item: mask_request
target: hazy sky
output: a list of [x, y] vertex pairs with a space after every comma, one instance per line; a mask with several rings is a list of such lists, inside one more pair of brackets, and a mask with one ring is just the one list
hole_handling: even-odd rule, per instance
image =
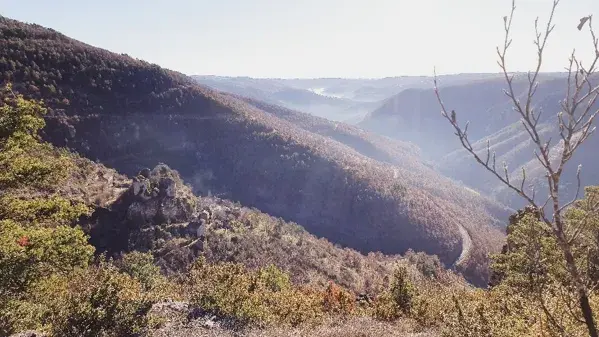
[[[511, 0], [193, 0], [113, 0], [92, 1], [71, 0], [0, 0], [0, 15], [49, 27], [92, 45], [139, 58], [188, 74], [206, 74], [263, 77], [380, 77], [404, 75], [430, 75], [435, 65], [439, 73], [482, 72], [498, 72], [495, 49], [503, 40], [502, 17], [510, 12]], [[580, 32], [575, 28], [583, 15], [596, 14], [595, 26], [599, 29], [599, 0], [561, 0], [556, 16], [556, 28], [549, 44], [544, 71], [561, 71], [566, 64], [569, 53], [575, 47], [583, 59], [589, 59], [591, 40], [587, 31]], [[539, 15], [544, 26], [552, 0], [517, 0], [513, 47], [509, 62], [513, 71], [528, 70], [534, 63], [534, 18]]]

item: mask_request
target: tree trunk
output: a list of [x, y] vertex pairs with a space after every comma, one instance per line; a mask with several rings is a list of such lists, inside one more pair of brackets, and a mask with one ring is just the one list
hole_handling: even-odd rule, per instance
[[569, 246], [566, 241], [563, 235], [563, 228], [561, 223], [561, 219], [558, 217], [555, 222], [559, 225], [558, 230], [561, 228], [562, 230], [558, 232], [558, 240], [563, 251], [566, 262], [566, 266], [573, 280], [578, 291], [579, 303], [590, 337], [599, 337], [594, 319], [592, 307], [591, 308], [586, 288], [581, 278], [573, 256]]
[[589, 333], [589, 337], [598, 337], [598, 336], [591, 306], [590, 305], [588, 297], [585, 291], [579, 291], [579, 295], [580, 305]]
[[599, 337], [597, 331], [592, 309], [589, 300], [586, 288], [578, 270], [577, 266], [568, 241], [565, 236], [564, 227], [559, 208], [559, 203], [557, 199], [559, 182], [556, 179], [552, 195], [554, 207], [554, 219], [557, 239], [565, 258], [567, 268], [573, 280], [578, 291], [580, 309], [581, 309], [590, 337]]
[[586, 288], [579, 274], [572, 254], [570, 248], [565, 241], [562, 232], [558, 239], [562, 248], [566, 262], [566, 265], [578, 291], [579, 303], [590, 337], [599, 337], [597, 331], [592, 308], [591, 308]]

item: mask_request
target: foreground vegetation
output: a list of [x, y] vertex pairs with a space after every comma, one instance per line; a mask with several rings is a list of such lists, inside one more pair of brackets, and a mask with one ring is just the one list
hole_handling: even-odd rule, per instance
[[[564, 204], [559, 197], [562, 168], [578, 147], [590, 136], [592, 123], [599, 111], [590, 111], [599, 94], [590, 79], [599, 60], [599, 50], [589, 17], [584, 21], [590, 25], [596, 52], [592, 68], [586, 69], [572, 56], [570, 72], [574, 89], [592, 101], [582, 105], [576, 94], [564, 103], [565, 115], [558, 118], [563, 143], [559, 164], [552, 163], [549, 148], [535, 131], [538, 113], [531, 109], [535, 75], [531, 75], [531, 92], [524, 108], [511, 91], [510, 95], [540, 153], [539, 161], [546, 167], [553, 216], [549, 217], [542, 206], [524, 187], [526, 171], [518, 185], [493, 165], [474, 151], [454, 112], [446, 110], [439, 98], [445, 116], [455, 129], [464, 147], [502, 182], [529, 201], [530, 206], [512, 215], [507, 230], [507, 240], [501, 253], [492, 256], [490, 286], [486, 289], [470, 287], [462, 278], [444, 268], [438, 258], [410, 251], [402, 258], [372, 254], [367, 257], [349, 249], [341, 249], [294, 226], [261, 213], [191, 196], [176, 172], [162, 164], [125, 183], [104, 177], [96, 165], [42, 141], [38, 133], [44, 126], [45, 104], [14, 93], [10, 85], [2, 90], [0, 108], [0, 336], [33, 329], [55, 336], [137, 336], [158, 334], [173, 325], [172, 318], [158, 310], [169, 305], [184, 307], [183, 328], [199, 312], [209, 314], [228, 331], [285, 335], [297, 330], [306, 335], [379, 335], [382, 328], [397, 334], [420, 333], [443, 337], [574, 336], [596, 336], [599, 305], [599, 187], [585, 187], [583, 197]], [[220, 209], [202, 249], [190, 249], [199, 242], [188, 234], [190, 220], [201, 203], [212, 203], [208, 209]], [[136, 189], [147, 191], [147, 205], [132, 197]], [[500, 55], [503, 62], [512, 18], [506, 17], [506, 47]], [[95, 193], [79, 185], [93, 180]], [[544, 46], [540, 34], [537, 43], [541, 56]], [[575, 108], [586, 105], [587, 109], [580, 116]], [[331, 321], [342, 327], [332, 333]], [[173, 212], [163, 212], [167, 200]], [[170, 199], [159, 199], [161, 193], [169, 194]], [[364, 322], [357, 332], [355, 322]], [[408, 198], [401, 188], [397, 195]]]
[[[81, 202], [86, 198], [73, 198], [72, 185], [67, 195], [62, 187], [70, 184], [70, 176], [79, 169], [77, 156], [58, 149], [40, 140], [38, 133], [43, 126], [45, 109], [42, 103], [26, 99], [14, 93], [9, 85], [3, 90], [0, 120], [0, 166], [3, 172], [0, 202], [0, 336], [33, 328], [57, 336], [129, 336], [149, 333], [161, 324], [161, 319], [150, 314], [153, 305], [160, 302], [178, 300], [223, 317], [230, 317], [236, 325], [257, 327], [311, 325], [319, 324], [328, 317], [375, 314], [388, 319], [400, 316], [399, 307], [393, 306], [391, 293], [374, 305], [358, 306], [353, 292], [331, 281], [325, 286], [311, 278], [303, 285], [293, 281], [291, 276], [273, 265], [250, 269], [240, 262], [218, 262], [218, 251], [223, 250], [222, 231], [213, 233], [208, 257], [215, 262], [209, 263], [202, 256], [180, 273], [163, 274], [152, 254], [133, 251], [110, 257], [100, 253], [88, 242], [90, 230], [87, 223], [81, 221], [92, 213], [92, 203]], [[403, 264], [400, 282], [405, 282], [407, 265], [415, 275], [419, 268], [430, 276], [442, 273], [440, 263], [421, 254], [410, 254]], [[247, 263], [251, 261], [249, 251], [245, 251], [246, 258], [228, 255]], [[351, 285], [354, 279], [340, 280]], [[228, 231], [234, 235], [242, 236], [240, 232]]]
[[[91, 212], [90, 205], [65, 198], [57, 189], [77, 167], [73, 164], [76, 156], [54, 148], [39, 139], [38, 132], [43, 126], [43, 105], [14, 94], [9, 87], [4, 90], [0, 117], [2, 184], [0, 199], [0, 318], [0, 336], [33, 328], [56, 336], [126, 336], [151, 334], [167, 322], [151, 309], [158, 303], [181, 301], [231, 321], [236, 328], [257, 328], [267, 331], [290, 331], [300, 326], [303, 332], [321, 329], [332, 319], [351, 326], [356, 319], [370, 317], [363, 327], [366, 334], [380, 323], [403, 333], [424, 331], [444, 336], [584, 336], [587, 330], [576, 307], [577, 293], [557, 248], [555, 239], [534, 209], [528, 209], [513, 216], [508, 228], [509, 236], [504, 252], [494, 257], [492, 287], [488, 290], [472, 288], [451, 272], [444, 270], [438, 261], [423, 254], [410, 253], [398, 261], [372, 299], [356, 300], [356, 287], [351, 291], [352, 279], [342, 280], [348, 287], [339, 286], [336, 282], [293, 281], [293, 275], [273, 265], [253, 261], [253, 269], [242, 263], [252, 261], [233, 254], [239, 262], [223, 262], [215, 254], [223, 249], [222, 231], [215, 232], [212, 245], [219, 247], [207, 251], [210, 262], [201, 256], [180, 273], [164, 274], [152, 254], [137, 251], [125, 252], [113, 258], [98, 253], [88, 241], [88, 234], [77, 223]], [[599, 188], [588, 187], [585, 198], [577, 202], [564, 216], [566, 226], [576, 228], [578, 235], [572, 244], [578, 265], [584, 267], [584, 279], [591, 285], [598, 281], [596, 267], [599, 251], [596, 235], [599, 223]], [[590, 305], [595, 309], [599, 304], [595, 292], [590, 292]]]

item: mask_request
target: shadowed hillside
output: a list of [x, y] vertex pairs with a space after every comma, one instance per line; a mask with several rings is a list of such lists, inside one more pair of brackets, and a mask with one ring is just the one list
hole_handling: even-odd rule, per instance
[[[307, 131], [331, 138], [349, 147], [359, 153], [378, 161], [394, 165], [394, 170], [401, 172], [400, 176], [409, 176], [415, 172], [428, 178], [421, 180], [432, 183], [430, 185], [425, 183], [420, 185], [435, 195], [466, 204], [482, 204], [490, 214], [501, 220], [508, 214], [505, 206], [481, 195], [473, 195], [471, 191], [463, 188], [438, 173], [435, 169], [435, 162], [423, 158], [421, 149], [412, 143], [398, 140], [371, 132], [367, 132], [355, 126], [331, 121], [278, 106], [247, 98], [234, 96], [280, 118], [291, 122], [295, 125]], [[447, 195], [443, 191], [454, 191], [456, 195]]]
[[[324, 236], [337, 243], [365, 251], [402, 252], [409, 248], [439, 255], [443, 262], [451, 264], [462, 252], [459, 224], [470, 231], [476, 247], [472, 260], [482, 261], [486, 252], [498, 248], [502, 237], [500, 230], [490, 226], [493, 221], [483, 203], [467, 197], [452, 184], [439, 185], [423, 172], [403, 170], [374, 160], [330, 138], [314, 133], [238, 99], [197, 85], [191, 78], [124, 55], [119, 55], [78, 42], [52, 30], [3, 18], [0, 22], [0, 74], [2, 82], [13, 81], [15, 90], [35, 98], [43, 98], [51, 109], [45, 137], [60, 146], [67, 146], [92, 159], [98, 160], [127, 174], [134, 174], [141, 168], [164, 162], [175, 168], [199, 193], [220, 195], [298, 223], [317, 236]], [[471, 273], [484, 278], [484, 271], [477, 270], [474, 263]]]
[[[405, 276], [422, 283], [439, 282], [464, 287], [463, 281], [442, 268], [438, 258], [408, 251], [404, 258], [373, 253], [364, 256], [351, 249], [344, 249], [311, 235], [302, 227], [222, 199], [195, 196], [177, 172], [162, 163], [152, 169], [146, 168], [130, 179], [102, 165], [41, 141], [37, 132], [46, 125], [43, 117], [47, 111], [41, 102], [25, 99], [8, 85], [0, 90], [0, 292], [0, 336], [154, 336], [160, 329], [169, 336], [189, 335], [188, 327], [203, 335], [208, 329], [219, 335], [255, 328], [267, 333], [273, 329], [326, 327], [326, 323], [341, 314], [348, 319], [369, 315], [365, 329], [372, 330], [378, 325], [375, 319], [399, 320], [401, 311], [392, 309], [395, 302], [386, 295], [394, 284], [412, 284]], [[402, 331], [422, 330], [402, 320], [406, 325]], [[352, 324], [345, 324], [344, 330], [352, 330]]]
[[[300, 226], [226, 200], [213, 197], [196, 197], [181, 179], [178, 173], [162, 163], [149, 171], [148, 178], [137, 176], [131, 179], [101, 165], [72, 155], [76, 168], [60, 188], [59, 194], [67, 199], [87, 205], [93, 210], [85, 221], [87, 231], [91, 236], [90, 241], [98, 251], [116, 255], [130, 251], [151, 251], [162, 269], [171, 273], [185, 271], [200, 254], [192, 248], [196, 237], [193, 229], [201, 212], [209, 211], [211, 224], [202, 253], [209, 262], [239, 262], [252, 269], [257, 269], [273, 264], [289, 273], [292, 280], [297, 284], [309, 284], [323, 287], [333, 281], [355, 292], [377, 293], [383, 290], [385, 278], [391, 275], [394, 264], [404, 258], [400, 256], [386, 256], [379, 253], [371, 253], [365, 256], [351, 249], [335, 246], [326, 240], [315, 237]], [[134, 194], [135, 186], [144, 183], [160, 186], [167, 181], [172, 181], [172, 197], [161, 195], [143, 198]], [[414, 259], [421, 255], [409, 254], [405, 258]]]

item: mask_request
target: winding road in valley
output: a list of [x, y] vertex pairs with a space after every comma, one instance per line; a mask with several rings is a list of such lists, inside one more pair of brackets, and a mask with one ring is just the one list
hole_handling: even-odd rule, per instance
[[[461, 253], [455, 262], [454, 262], [452, 268], [458, 266], [467, 260], [469, 256], [472, 249], [472, 240], [470, 235], [466, 229], [462, 225], [458, 223], [457, 225], [462, 239], [462, 249]], [[398, 170], [394, 168], [393, 171], [393, 178], [398, 180], [399, 174]]]
[[471, 249], [472, 249], [472, 240], [469, 233], [468, 232], [461, 224], [458, 224], [458, 228], [460, 232], [460, 234], [462, 238], [462, 250], [460, 255], [456, 261], [453, 266], [455, 267], [461, 264], [469, 257]]

